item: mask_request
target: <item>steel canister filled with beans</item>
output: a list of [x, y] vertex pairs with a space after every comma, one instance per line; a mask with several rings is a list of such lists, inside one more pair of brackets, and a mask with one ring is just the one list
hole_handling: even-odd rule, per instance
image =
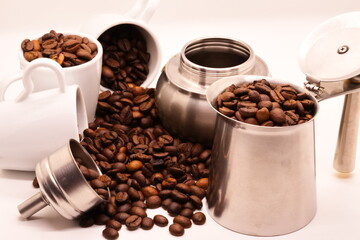
[[238, 76], [220, 80], [213, 84], [207, 91], [207, 100], [217, 114], [216, 131], [213, 146], [212, 162], [210, 167], [209, 186], [207, 197], [210, 215], [220, 224], [235, 231], [251, 235], [262, 236], [274, 236], [292, 232], [301, 228], [310, 222], [314, 216], [316, 211], [315, 151], [314, 128], [314, 119], [318, 111], [318, 102], [310, 93], [303, 89], [287, 82], [271, 78], [255, 76]]

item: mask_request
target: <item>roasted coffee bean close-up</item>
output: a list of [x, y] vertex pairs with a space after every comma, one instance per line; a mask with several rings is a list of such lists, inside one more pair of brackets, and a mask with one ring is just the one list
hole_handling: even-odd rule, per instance
[[[99, 94], [96, 118], [83, 133], [81, 144], [93, 158], [103, 174], [93, 179], [89, 182], [99, 194], [106, 194], [102, 189], [109, 188], [111, 197], [87, 213], [80, 218], [80, 226], [89, 228], [92, 224], [105, 225], [106, 229], [103, 233], [104, 237], [109, 238], [119, 236], [115, 232], [123, 223], [128, 230], [134, 231], [140, 228], [147, 230], [152, 229], [154, 225], [161, 227], [167, 226], [169, 222], [165, 216], [157, 215], [152, 219], [147, 213], [147, 209], [164, 208], [175, 221], [168, 227], [170, 233], [176, 236], [184, 235], [184, 228], [190, 228], [194, 211], [202, 209], [202, 201], [205, 197], [208, 185], [209, 167], [211, 159], [211, 150], [198, 143], [187, 142], [169, 134], [161, 125], [157, 115], [154, 97], [154, 89], [145, 89], [138, 86], [119, 90], [113, 92], [105, 91]], [[79, 165], [85, 176], [90, 175], [85, 168]]]
[[275, 84], [263, 79], [255, 81], [243, 83], [237, 86], [233, 85], [229, 86], [223, 93], [219, 94], [216, 100], [216, 107], [220, 113], [235, 120], [251, 124], [270, 127], [279, 126], [289, 126], [304, 123], [312, 119], [316, 111], [314, 101], [305, 93], [297, 90], [289, 84]]
[[[99, 40], [103, 47], [104, 51], [101, 81], [101, 85], [113, 90], [125, 90], [127, 85], [134, 86], [140, 86], [146, 79], [149, 72], [148, 66], [150, 59], [150, 54], [147, 50], [146, 42], [140, 33], [134, 27], [121, 25], [114, 27], [108, 30], [99, 37]], [[145, 104], [140, 108], [147, 108]], [[141, 98], [134, 101], [142, 101]]]
[[21, 48], [25, 59], [30, 62], [35, 59], [40, 58], [48, 58], [52, 59], [58, 63], [63, 67], [69, 67], [79, 65], [88, 62], [96, 56], [98, 51], [97, 46], [95, 43], [89, 41], [88, 37], [83, 37], [76, 35], [63, 35], [62, 33], [58, 33], [53, 30], [49, 31], [51, 32], [45, 34], [41, 37], [37, 39], [32, 40], [28, 39], [23, 40], [21, 44]]

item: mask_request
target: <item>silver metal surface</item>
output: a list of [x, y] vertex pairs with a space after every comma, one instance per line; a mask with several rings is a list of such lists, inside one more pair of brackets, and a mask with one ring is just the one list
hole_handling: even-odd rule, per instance
[[[227, 87], [232, 84], [238, 84], [245, 81], [251, 81], [260, 79], [260, 77], [252, 76], [239, 76], [217, 81], [207, 90], [207, 99], [209, 104], [213, 106], [212, 110], [217, 113], [216, 130], [213, 146], [212, 160], [210, 168], [209, 185], [207, 197], [208, 211], [214, 220], [223, 226], [237, 232], [258, 236], [274, 236], [293, 232], [307, 225], [314, 218], [316, 211], [315, 151], [314, 126], [314, 119], [302, 124], [285, 127], [270, 127], [258, 126], [236, 121], [222, 114], [214, 107], [217, 96]], [[270, 82], [284, 83], [271, 78], [267, 78]], [[318, 105], [316, 99], [313, 98], [317, 112]], [[295, 87], [303, 92], [302, 88]]]
[[71, 139], [68, 144], [58, 150], [54, 153], [37, 164], [36, 171], [36, 176], [38, 180], [40, 188], [40, 192], [27, 200], [18, 206], [18, 210], [24, 218], [28, 218], [47, 205], [52, 206], [59, 214], [68, 219], [74, 219], [91, 208], [103, 201], [103, 200], [93, 189], [87, 182], [77, 165], [74, 159], [78, 157], [82, 159], [85, 166], [96, 171], [100, 174], [102, 173], [90, 156], [77, 141]]
[[350, 173], [354, 170], [355, 166], [355, 162], [357, 149], [357, 141], [359, 124], [360, 114], [360, 92], [356, 92], [345, 96], [343, 111], [339, 132], [334, 160], [333, 165], [336, 170], [343, 173]]
[[187, 140], [211, 144], [213, 139], [215, 126], [216, 115], [207, 103], [205, 94], [208, 87], [214, 82], [223, 77], [245, 74], [252, 75], [261, 75], [268, 76], [269, 72], [267, 66], [264, 61], [255, 55], [251, 47], [245, 43], [237, 40], [225, 38], [216, 37], [212, 38], [204, 38], [194, 40], [185, 45], [181, 52], [169, 60], [157, 83], [156, 90], [156, 104], [160, 119], [167, 130], [176, 135]]
[[343, 110], [341, 126], [339, 130], [338, 141], [334, 162], [335, 169], [339, 171], [348, 173], [352, 171], [354, 167], [356, 158], [357, 134], [359, 126], [359, 117], [360, 105], [357, 100], [360, 89], [359, 79], [360, 69], [360, 49], [359, 45], [360, 37], [360, 11], [355, 11], [336, 16], [327, 20], [312, 31], [305, 40], [301, 47], [299, 62], [301, 68], [310, 83], [305, 83], [306, 88], [314, 90], [316, 98], [320, 101], [328, 98], [346, 94]]

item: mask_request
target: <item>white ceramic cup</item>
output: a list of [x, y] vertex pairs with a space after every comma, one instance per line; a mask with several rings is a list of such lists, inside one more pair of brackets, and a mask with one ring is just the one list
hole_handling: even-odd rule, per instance
[[[62, 68], [64, 73], [66, 85], [78, 84], [84, 97], [87, 112], [87, 116], [90, 121], [94, 120], [96, 110], [99, 91], [101, 76], [102, 61], [103, 49], [98, 40], [89, 35], [82, 33], [78, 33], [62, 33], [65, 35], [77, 35], [83, 37], [87, 37], [89, 40], [97, 45], [98, 52], [96, 56], [88, 62], [75, 66]], [[35, 92], [57, 87], [55, 79], [55, 75], [50, 69], [44, 68], [38, 68], [33, 70], [32, 76], [34, 83], [34, 92]], [[23, 69], [31, 63], [24, 58], [22, 49], [19, 49], [18, 55], [21, 69]], [[14, 81], [19, 80], [19, 76], [18, 78], [6, 79], [3, 80], [3, 86], [11, 85]], [[40, 36], [36, 36], [30, 39], [36, 39]]]
[[[22, 72], [9, 80], [22, 78], [24, 89], [15, 99], [10, 99], [4, 100], [4, 96], [8, 86], [0, 85], [2, 90], [0, 94], [0, 124], [2, 128], [0, 136], [0, 168], [4, 169], [34, 171], [37, 162], [49, 155], [68, 142], [70, 138], [78, 139], [80, 134], [88, 125], [84, 100], [80, 89], [78, 85], [66, 85], [64, 72], [60, 65], [54, 61], [46, 58], [41, 58], [33, 61], [25, 66]], [[58, 88], [54, 88], [37, 92], [33, 92], [38, 82], [32, 74], [40, 68], [45, 68], [53, 73], [58, 83]]]
[[[156, 36], [152, 31], [147, 25], [147, 23], [153, 14], [157, 7], [159, 0], [136, 0], [132, 8], [128, 11], [126, 15], [110, 14], [103, 14], [97, 15], [93, 17], [86, 21], [84, 25], [81, 27], [80, 31], [88, 34], [92, 36], [97, 39], [105, 32], [110, 29], [122, 25], [129, 25], [133, 27], [138, 30], [143, 37], [147, 44], [147, 50], [150, 54], [149, 69], [149, 73], [146, 80], [142, 84], [141, 86], [147, 88], [154, 81], [160, 71], [161, 63], [161, 51], [159, 42]], [[108, 89], [102, 86], [102, 90], [108, 90]]]

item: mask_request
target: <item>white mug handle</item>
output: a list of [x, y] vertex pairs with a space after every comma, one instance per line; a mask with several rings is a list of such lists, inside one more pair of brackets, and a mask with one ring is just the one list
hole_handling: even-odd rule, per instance
[[161, 0], [137, 0], [133, 6], [130, 10], [126, 15], [127, 17], [138, 19], [145, 22], [148, 22], [152, 16], [156, 9], [160, 1]]
[[5, 93], [7, 89], [10, 85], [16, 81], [21, 80], [22, 76], [23, 76], [22, 72], [20, 72], [12, 76], [8, 77], [6, 77], [0, 81], [0, 102], [5, 101]]
[[32, 93], [34, 86], [31, 77], [31, 72], [35, 69], [40, 67], [44, 67], [49, 69], [53, 71], [56, 75], [58, 81], [60, 92], [63, 93], [65, 92], [65, 85], [66, 87], [64, 71], [61, 66], [53, 60], [45, 58], [40, 58], [33, 60], [30, 64], [25, 67], [23, 71], [8, 79], [6, 79], [0, 82], [0, 101], [4, 101], [5, 92], [10, 85], [14, 82], [22, 78], [24, 89], [17, 97], [14, 102], [20, 102], [24, 100]]

